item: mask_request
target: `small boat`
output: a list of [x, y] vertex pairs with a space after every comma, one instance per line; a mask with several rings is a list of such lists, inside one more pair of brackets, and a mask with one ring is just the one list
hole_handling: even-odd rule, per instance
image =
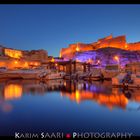
[[84, 78], [84, 80], [90, 80], [95, 81], [99, 81], [104, 78], [102, 77], [104, 76], [102, 76], [98, 74], [99, 75], [90, 74], [90, 75]]
[[112, 78], [112, 85], [118, 87], [125, 87], [130, 88], [128, 87], [133, 88], [140, 88], [140, 73], [134, 73], [132, 74], [128, 73], [124, 72], [126, 73], [121, 73], [117, 75], [117, 76]]
[[95, 81], [105, 80], [104, 79], [102, 76], [94, 76], [89, 78], [92, 80]]
[[119, 65], [107, 65], [102, 71], [102, 73], [105, 81], [106, 80], [111, 80], [112, 78], [113, 77], [118, 75], [119, 73]]
[[91, 73], [89, 72], [82, 72], [84, 73], [79, 73], [78, 78], [81, 79], [87, 80], [89, 77]]
[[43, 79], [48, 80], [59, 79], [63, 79], [65, 75], [65, 73], [63, 72], [51, 72], [47, 74]]
[[103, 79], [103, 74], [101, 72], [101, 68], [92, 68], [92, 70], [91, 71], [86, 74], [88, 75], [85, 75], [84, 80], [87, 80], [98, 81]]

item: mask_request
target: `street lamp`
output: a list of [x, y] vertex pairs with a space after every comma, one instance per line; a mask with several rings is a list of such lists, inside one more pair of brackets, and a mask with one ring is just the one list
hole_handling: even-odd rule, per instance
[[119, 58], [120, 57], [116, 56], [114, 58], [119, 64]]
[[120, 71], [120, 60], [119, 56], [114, 56], [114, 58], [118, 63], [118, 68]]

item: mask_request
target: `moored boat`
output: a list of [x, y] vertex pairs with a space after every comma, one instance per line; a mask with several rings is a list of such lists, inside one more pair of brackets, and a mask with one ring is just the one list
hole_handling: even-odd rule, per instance
[[52, 72], [48, 73], [44, 78], [43, 76], [43, 79], [48, 80], [59, 79], [63, 79], [65, 75], [65, 73], [63, 72]]
[[124, 72], [126, 73], [121, 73], [117, 75], [117, 76], [112, 78], [112, 85], [116, 87], [125, 87], [130, 88], [128, 87], [133, 88], [140, 88], [140, 73], [136, 73], [130, 74], [132, 73], [128, 73]]
[[15, 79], [20, 79], [18, 78], [25, 79], [40, 79], [40, 75], [44, 74], [42, 73], [47, 73], [47, 71], [43, 70], [29, 69], [23, 69], [21, 70], [9, 70], [2, 72], [0, 72], [0, 78]]
[[111, 80], [111, 79], [119, 74], [119, 65], [107, 65], [102, 71], [102, 73], [105, 81], [106, 80]]

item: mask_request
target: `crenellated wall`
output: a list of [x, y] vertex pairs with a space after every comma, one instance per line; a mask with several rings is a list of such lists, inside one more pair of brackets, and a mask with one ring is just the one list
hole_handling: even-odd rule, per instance
[[126, 40], [125, 36], [119, 36], [117, 37], [103, 40], [99, 42], [100, 44], [100, 48], [113, 47], [123, 49], [125, 49], [126, 41]]
[[135, 51], [140, 50], [140, 42], [135, 42], [137, 43], [128, 43], [127, 46], [128, 50], [133, 51]]
[[98, 39], [98, 42], [102, 42], [106, 40], [111, 39], [113, 38], [112, 34], [104, 38]]
[[76, 52], [81, 52], [95, 50], [100, 48], [111, 47], [120, 48], [125, 49], [126, 45], [126, 38], [123, 34], [123, 36], [120, 36], [113, 38], [111, 34], [110, 36], [108, 36], [104, 38], [100, 39], [96, 42], [94, 42], [90, 44], [78, 43], [74, 44], [70, 44], [68, 48], [62, 48], [60, 54], [61, 57], [68, 58], [73, 58], [73, 56], [74, 56]]
[[68, 48], [62, 48], [60, 52], [60, 56], [66, 58], [74, 58], [72, 57], [76, 54], [74, 53], [81, 51], [79, 52], [83, 52], [89, 50], [93, 50], [93, 48], [94, 48], [92, 44], [88, 44], [79, 43], [75, 44], [70, 44]]
[[133, 51], [140, 50], [140, 42], [132, 43], [127, 43], [126, 41], [126, 37], [125, 35], [114, 37], [111, 35], [109, 36], [108, 36], [104, 38], [100, 39], [96, 42], [94, 42], [90, 44], [78, 43], [74, 44], [70, 44], [68, 48], [62, 48], [60, 52], [60, 56], [65, 58], [69, 58], [69, 59], [73, 58], [76, 52], [83, 52], [87, 51], [96, 50], [102, 48], [110, 47], [122, 49], [127, 50]]

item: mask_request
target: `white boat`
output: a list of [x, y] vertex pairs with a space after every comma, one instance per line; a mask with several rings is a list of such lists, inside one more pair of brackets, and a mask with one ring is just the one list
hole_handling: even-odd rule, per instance
[[65, 73], [63, 72], [52, 72], [54, 71], [51, 72], [46, 75], [45, 75], [43, 79], [49, 80], [58, 79], [63, 79], [65, 75]]
[[102, 72], [104, 79], [112, 79], [112, 77], [117, 76], [119, 73], [119, 65], [108, 65], [100, 72]]
[[101, 74], [101, 69], [99, 68], [93, 68], [91, 73], [89, 77], [90, 80], [97, 81], [102, 79], [103, 77], [102, 72]]

